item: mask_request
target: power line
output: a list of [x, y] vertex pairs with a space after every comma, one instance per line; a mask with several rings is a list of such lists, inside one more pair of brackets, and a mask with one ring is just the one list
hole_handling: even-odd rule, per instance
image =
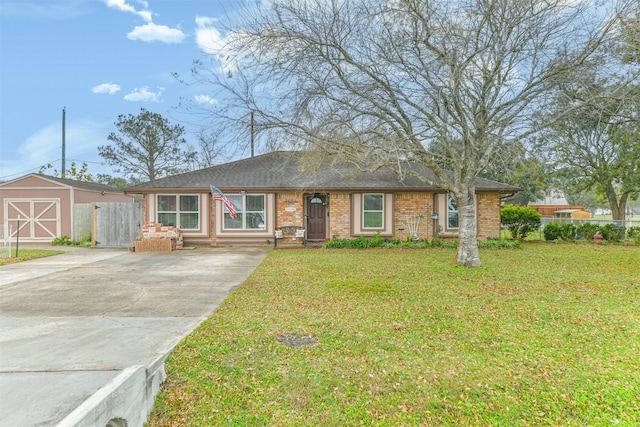
[[[11, 179], [17, 177], [30, 173], [39, 171], [42, 168], [48, 165], [52, 165], [60, 161], [60, 159], [54, 159], [56, 160], [45, 162], [43, 165], [4, 176], [0, 176], [0, 181], [6, 181]], [[69, 161], [82, 164], [83, 163], [100, 165], [101, 166], [108, 166], [106, 163], [102, 162], [91, 161], [79, 159], [68, 159]]]
[[52, 164], [60, 160], [61, 159], [57, 159], [46, 163], [42, 166], [35, 167], [27, 170], [4, 176], [0, 176], [0, 181], [2, 181], [26, 174], [34, 171], [38, 171], [44, 166], [48, 164]]

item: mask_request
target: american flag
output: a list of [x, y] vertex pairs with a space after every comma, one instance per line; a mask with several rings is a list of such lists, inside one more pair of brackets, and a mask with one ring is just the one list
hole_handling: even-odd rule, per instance
[[211, 190], [213, 197], [214, 200], [217, 200], [222, 201], [227, 208], [231, 217], [235, 219], [237, 214], [236, 210], [232, 203], [219, 189], [212, 185], [211, 186]]

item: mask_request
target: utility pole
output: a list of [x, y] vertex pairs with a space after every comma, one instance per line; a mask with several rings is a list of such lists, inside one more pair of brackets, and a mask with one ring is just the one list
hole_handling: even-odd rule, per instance
[[65, 178], [65, 146], [65, 129], [66, 111], [66, 107], [63, 107], [62, 116], [62, 161], [61, 178]]
[[251, 157], [254, 157], [254, 146], [255, 130], [254, 113], [252, 110], [250, 116], [251, 120], [251, 124], [250, 133], [251, 139], [250, 137], [251, 147]]

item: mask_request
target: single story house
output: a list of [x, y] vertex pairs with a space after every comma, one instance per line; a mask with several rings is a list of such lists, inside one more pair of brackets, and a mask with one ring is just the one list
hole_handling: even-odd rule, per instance
[[[181, 230], [185, 245], [260, 245], [273, 243], [275, 236], [283, 237], [282, 242], [323, 241], [327, 239], [379, 235], [404, 239], [414, 237], [431, 238], [435, 231], [442, 237], [456, 237], [459, 224], [455, 201], [441, 187], [428, 185], [412, 175], [399, 176], [393, 171], [384, 168], [374, 172], [360, 171], [352, 164], [334, 164], [328, 161], [311, 162], [304, 152], [279, 151], [147, 182], [125, 189], [126, 194], [142, 195], [145, 224], [175, 226]], [[476, 182], [478, 222], [478, 238], [499, 238], [501, 196], [519, 191], [517, 187], [479, 178]], [[235, 208], [235, 218], [216, 193], [218, 188]], [[420, 173], [432, 173], [422, 167]]]
[[15, 238], [18, 232], [18, 222], [20, 223], [19, 238], [21, 242], [47, 243], [58, 237], [67, 236], [73, 239], [74, 205], [78, 204], [98, 202], [133, 202], [134, 198], [121, 190], [107, 185], [61, 178], [32, 173], [10, 181], [0, 183], [0, 220], [3, 225], [11, 225], [12, 231], [11, 235]]

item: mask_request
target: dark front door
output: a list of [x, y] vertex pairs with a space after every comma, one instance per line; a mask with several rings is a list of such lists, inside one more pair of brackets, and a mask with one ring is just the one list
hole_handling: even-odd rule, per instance
[[307, 222], [307, 240], [325, 240], [326, 236], [326, 196], [316, 196], [308, 197], [307, 212], [308, 217]]

